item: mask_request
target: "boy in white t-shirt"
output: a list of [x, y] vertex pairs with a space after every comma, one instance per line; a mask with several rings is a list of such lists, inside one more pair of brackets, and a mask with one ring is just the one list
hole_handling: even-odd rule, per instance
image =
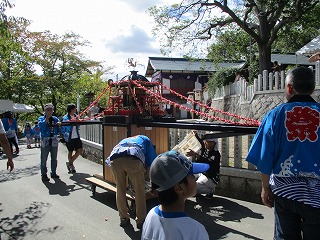
[[187, 239], [194, 240], [205, 240], [210, 238], [204, 226], [197, 221], [186, 215], [184, 211], [186, 199], [195, 195], [196, 193], [197, 187], [194, 174], [205, 172], [209, 169], [209, 165], [201, 163], [193, 163], [182, 154], [176, 151], [169, 151], [157, 156], [151, 165], [150, 170], [150, 177], [153, 188], [158, 191], [158, 199], [160, 204], [150, 210], [145, 220], [143, 227], [141, 239], [146, 240], [150, 239], [165, 240], [183, 240]]

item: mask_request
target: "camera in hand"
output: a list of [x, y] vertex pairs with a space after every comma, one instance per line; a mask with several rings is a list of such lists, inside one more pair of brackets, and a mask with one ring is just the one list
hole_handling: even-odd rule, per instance
[[49, 124], [52, 125], [54, 121], [53, 117], [50, 117], [49, 120]]
[[54, 122], [54, 120], [52, 116], [49, 118], [50, 131], [49, 146], [52, 146], [52, 137], [54, 136], [53, 131], [53, 126], [52, 126]]

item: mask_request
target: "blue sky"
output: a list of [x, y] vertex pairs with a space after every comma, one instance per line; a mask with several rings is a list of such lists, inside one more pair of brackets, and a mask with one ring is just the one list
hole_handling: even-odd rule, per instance
[[157, 41], [151, 34], [151, 29], [153, 25], [153, 20], [147, 12], [148, 8], [155, 5], [172, 3], [177, 1], [170, 0], [78, 0], [14, 0], [15, 7], [8, 12], [9, 15], [21, 16], [32, 21], [30, 28], [33, 31], [40, 31], [49, 30], [53, 33], [61, 35], [68, 31], [72, 31], [78, 34], [87, 40], [91, 42], [91, 47], [82, 50], [90, 59], [100, 61], [105, 61], [108, 66], [116, 66], [113, 73], [106, 77], [115, 79], [117, 74], [120, 79], [129, 73], [132, 68], [128, 67], [126, 63], [128, 58], [134, 58], [140, 64], [136, 68], [143, 76], [145, 73], [149, 56], [160, 56], [159, 45]]

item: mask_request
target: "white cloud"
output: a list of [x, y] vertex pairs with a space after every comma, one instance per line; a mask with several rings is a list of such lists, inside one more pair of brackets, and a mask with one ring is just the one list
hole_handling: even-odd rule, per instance
[[126, 36], [124, 35], [118, 36], [108, 41], [107, 42], [105, 46], [110, 49], [113, 53], [120, 53], [118, 52], [126, 53], [124, 52], [131, 53], [135, 53], [156, 54], [160, 54], [158, 49], [157, 49], [152, 45], [155, 43], [154, 39], [147, 34], [144, 30], [135, 26], [131, 26], [130, 30], [130, 34]]
[[121, 2], [125, 2], [129, 6], [134, 9], [138, 11], [145, 11], [150, 7], [161, 4], [164, 1], [160, 0], [127, 0], [120, 0]]
[[[151, 37], [152, 19], [146, 11], [149, 7], [162, 2], [163, 0], [148, 1], [144, 0], [93, 0], [89, 1], [85, 0], [14, 0], [15, 7], [7, 12], [12, 15], [23, 17], [32, 21], [30, 28], [33, 31], [40, 31], [49, 30], [53, 33], [61, 35], [68, 31], [74, 32], [91, 42], [91, 48], [82, 49], [89, 59], [100, 61], [106, 61], [108, 66], [117, 66], [114, 70], [114, 75], [118, 74], [119, 78], [127, 74], [129, 70], [125, 63], [128, 58], [133, 58], [146, 67], [149, 56], [160, 56], [157, 41]], [[145, 68], [139, 68], [139, 73], [145, 75]], [[108, 76], [109, 78], [115, 76]]]

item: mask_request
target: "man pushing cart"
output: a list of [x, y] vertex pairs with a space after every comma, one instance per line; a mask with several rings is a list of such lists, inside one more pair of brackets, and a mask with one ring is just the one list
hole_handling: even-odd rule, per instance
[[152, 162], [157, 155], [156, 154], [155, 148], [150, 139], [144, 135], [137, 135], [135, 136], [126, 138], [120, 141], [113, 149], [110, 155], [106, 160], [106, 164], [111, 167], [111, 169], [115, 178], [116, 188], [116, 204], [119, 212], [120, 220], [120, 226], [125, 227], [130, 224], [130, 219], [128, 211], [126, 193], [127, 177], [131, 184], [135, 193], [136, 215], [136, 222], [138, 230], [142, 228], [147, 211], [146, 209], [145, 188], [145, 178], [149, 175], [148, 172]]

